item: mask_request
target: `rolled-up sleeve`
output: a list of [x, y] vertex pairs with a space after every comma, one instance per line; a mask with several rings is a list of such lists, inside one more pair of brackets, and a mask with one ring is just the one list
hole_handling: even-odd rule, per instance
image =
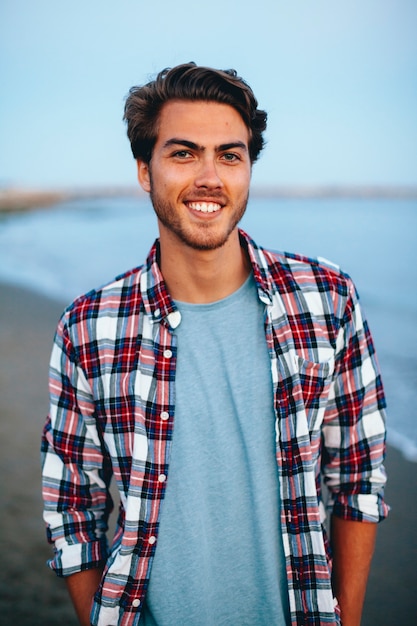
[[337, 351], [335, 375], [323, 424], [322, 474], [330, 493], [329, 506], [335, 515], [348, 520], [378, 522], [387, 516], [389, 508], [384, 501], [384, 488], [386, 481], [384, 466], [386, 427], [385, 411], [386, 405], [382, 383], [372, 338], [361, 308], [356, 290], [352, 282], [348, 279], [349, 295], [337, 341]]
[[60, 576], [66, 576], [79, 571], [102, 565], [107, 556], [107, 544], [106, 535], [108, 516], [112, 508], [112, 500], [108, 489], [111, 478], [111, 465], [97, 427], [93, 397], [86, 375], [77, 360], [76, 352], [71, 341], [64, 314], [57, 328], [51, 357], [49, 386], [50, 396], [50, 411], [44, 427], [42, 439], [42, 463], [44, 515], [49, 543], [54, 545], [55, 555], [49, 562], [50, 567]]

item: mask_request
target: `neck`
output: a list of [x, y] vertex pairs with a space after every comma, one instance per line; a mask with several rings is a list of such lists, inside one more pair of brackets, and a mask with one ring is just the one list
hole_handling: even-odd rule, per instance
[[250, 263], [240, 245], [238, 232], [236, 228], [222, 247], [214, 250], [195, 250], [186, 246], [174, 247], [169, 245], [164, 236], [160, 236], [161, 270], [166, 284], [171, 297], [176, 300], [197, 304], [213, 302], [226, 297], [235, 291], [244, 283], [250, 272]]

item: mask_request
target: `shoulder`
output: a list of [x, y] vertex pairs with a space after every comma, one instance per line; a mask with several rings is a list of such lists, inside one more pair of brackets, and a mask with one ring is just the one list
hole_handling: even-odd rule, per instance
[[262, 249], [266, 261], [268, 266], [268, 270], [274, 283], [287, 285], [289, 289], [294, 289], [309, 290], [316, 289], [321, 292], [330, 292], [334, 291], [338, 293], [342, 296], [347, 296], [354, 288], [351, 277], [335, 263], [323, 257], [310, 257], [295, 253], [274, 251], [270, 250]]
[[303, 308], [302, 296], [321, 303], [328, 306], [332, 303], [331, 309], [335, 308], [340, 314], [349, 300], [356, 300], [358, 296], [354, 285], [349, 275], [336, 264], [321, 257], [314, 258], [300, 254], [288, 252], [283, 252], [265, 248], [256, 244], [245, 232], [240, 231], [242, 245], [247, 249], [259, 287], [273, 296], [277, 295], [284, 299], [289, 298], [296, 309]]
[[73, 325], [86, 320], [102, 317], [125, 316], [137, 310], [141, 300], [140, 279], [143, 270], [143, 266], [139, 266], [119, 275], [111, 281], [76, 298], [65, 310], [62, 317], [69, 326]]

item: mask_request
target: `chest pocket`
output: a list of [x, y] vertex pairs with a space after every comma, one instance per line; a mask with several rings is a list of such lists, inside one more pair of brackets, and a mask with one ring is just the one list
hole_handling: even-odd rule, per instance
[[335, 369], [335, 361], [333, 356], [330, 360], [319, 362], [315, 362], [307, 360], [298, 355], [296, 357], [296, 366], [298, 370], [302, 392], [303, 400], [307, 415], [310, 431], [316, 427], [318, 422], [321, 423], [325, 407], [326, 407]]

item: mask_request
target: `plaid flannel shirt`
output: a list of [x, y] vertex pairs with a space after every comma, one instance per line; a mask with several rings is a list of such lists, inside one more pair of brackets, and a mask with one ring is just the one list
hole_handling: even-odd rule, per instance
[[[43, 432], [43, 490], [48, 538], [55, 546], [55, 555], [49, 565], [61, 576], [104, 565], [104, 574], [92, 606], [91, 623], [98, 626], [137, 626], [151, 571], [152, 559], [158, 544], [158, 525], [160, 506], [169, 477], [169, 457], [175, 410], [176, 329], [181, 318], [167, 291], [157, 261], [159, 244], [155, 242], [145, 265], [121, 276], [113, 282], [76, 300], [65, 312], [58, 326], [51, 358], [50, 379], [51, 410]], [[276, 447], [282, 503], [281, 520], [292, 625], [340, 624], [339, 610], [331, 588], [331, 558], [323, 524], [325, 515], [321, 497], [321, 480], [328, 486], [333, 514], [349, 520], [377, 522], [388, 514], [383, 499], [384, 482], [385, 403], [372, 340], [351, 279], [332, 265], [295, 255], [270, 252], [258, 247], [240, 230], [241, 244], [249, 254], [260, 300], [265, 304], [265, 334], [270, 356], [278, 437]], [[121, 501], [117, 531], [109, 551], [106, 540], [107, 520], [112, 503], [108, 488], [114, 474]]]

